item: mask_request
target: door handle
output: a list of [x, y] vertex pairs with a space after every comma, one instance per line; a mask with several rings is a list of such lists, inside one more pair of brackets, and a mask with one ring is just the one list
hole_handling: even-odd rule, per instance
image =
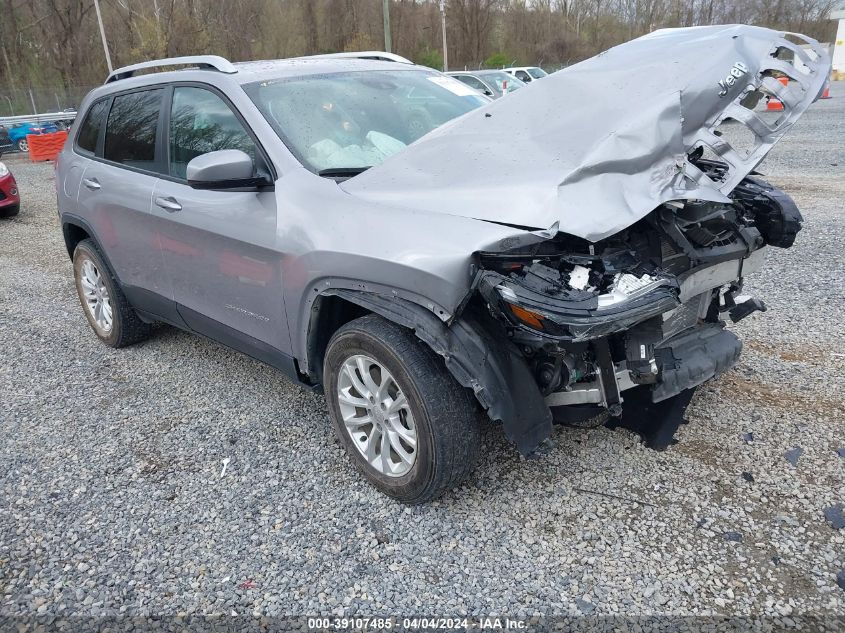
[[90, 190], [94, 191], [100, 189], [101, 187], [100, 183], [98, 182], [96, 178], [84, 178], [83, 181], [83, 185]]
[[156, 197], [154, 201], [156, 205], [168, 212], [172, 213], [180, 211], [182, 207], [175, 198], [167, 196], [169, 197]]

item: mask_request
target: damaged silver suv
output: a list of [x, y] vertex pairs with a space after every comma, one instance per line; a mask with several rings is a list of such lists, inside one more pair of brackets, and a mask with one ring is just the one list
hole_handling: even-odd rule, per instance
[[[212, 56], [163, 60], [119, 69], [87, 97], [57, 167], [58, 208], [80, 300], [89, 324], [104, 343], [119, 348], [145, 339], [153, 322], [164, 322], [214, 339], [281, 370], [301, 385], [324, 391], [337, 436], [365, 477], [380, 490], [407, 503], [425, 502], [458, 483], [472, 468], [479, 445], [479, 408], [487, 413], [525, 455], [537, 450], [551, 435], [552, 422], [670, 407], [737, 362], [742, 344], [724, 325], [763, 308], [761, 301], [741, 295], [742, 278], [762, 266], [767, 247], [789, 248], [801, 227], [801, 215], [788, 195], [753, 175], [763, 156], [817, 97], [829, 73], [829, 59], [815, 41], [759, 28], [722, 26], [659, 31], [592, 58], [492, 104], [453, 78], [402, 61], [330, 56], [237, 64]], [[785, 108], [772, 119], [759, 110], [767, 98], [779, 98]], [[188, 66], [177, 70], [138, 74], [160, 66]]]

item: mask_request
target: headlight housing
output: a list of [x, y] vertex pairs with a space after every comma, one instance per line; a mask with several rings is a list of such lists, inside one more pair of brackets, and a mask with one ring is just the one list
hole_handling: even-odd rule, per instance
[[2, 162], [0, 162], [0, 177], [4, 177], [8, 175], [9, 175], [10, 171], [6, 165]]
[[597, 296], [599, 311], [614, 307], [647, 294], [660, 287], [671, 285], [668, 279], [655, 277], [645, 274], [639, 277], [628, 273], [620, 273], [615, 276], [613, 283], [608, 291]]

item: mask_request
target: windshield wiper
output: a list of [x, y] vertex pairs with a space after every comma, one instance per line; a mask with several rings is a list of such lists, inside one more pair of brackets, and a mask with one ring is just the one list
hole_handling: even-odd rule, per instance
[[318, 171], [318, 176], [329, 177], [351, 177], [359, 174], [370, 168], [370, 166], [366, 166], [362, 167], [346, 167], [328, 168]]

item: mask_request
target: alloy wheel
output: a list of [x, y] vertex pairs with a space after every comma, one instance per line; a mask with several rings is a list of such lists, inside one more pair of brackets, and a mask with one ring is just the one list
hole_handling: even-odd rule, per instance
[[111, 331], [113, 324], [113, 311], [108, 291], [101, 273], [95, 264], [88, 258], [82, 263], [80, 280], [86, 308], [99, 329], [106, 333]]
[[380, 473], [390, 477], [399, 477], [408, 473], [414, 465], [417, 452], [417, 431], [408, 400], [392, 375], [381, 363], [366, 355], [353, 355], [344, 362], [338, 375], [337, 394], [340, 411], [345, 427], [357, 449], [370, 465]]

